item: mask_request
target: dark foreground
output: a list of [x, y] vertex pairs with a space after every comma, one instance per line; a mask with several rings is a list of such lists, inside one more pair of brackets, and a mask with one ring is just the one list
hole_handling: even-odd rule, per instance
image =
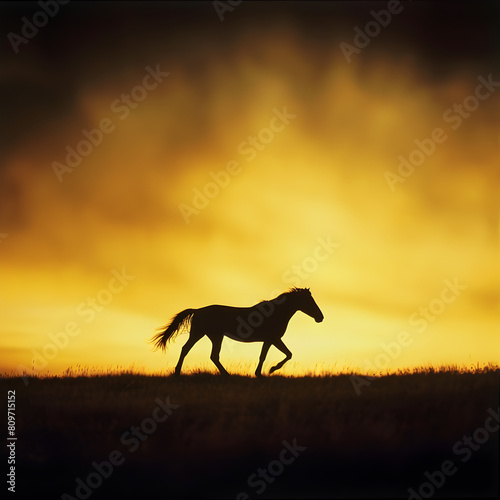
[[2, 394], [16, 390], [16, 446], [15, 450], [16, 498], [92, 499], [157, 498], [301, 498], [410, 497], [410, 487], [422, 498], [498, 496], [498, 416], [499, 370], [491, 370], [482, 373], [430, 372], [382, 377], [360, 387], [360, 395], [355, 390], [350, 375], [292, 378], [275, 376], [259, 380], [245, 377], [224, 378], [209, 374], [188, 375], [180, 378], [131, 375], [41, 379], [30, 379], [27, 387], [20, 378], [1, 378]]

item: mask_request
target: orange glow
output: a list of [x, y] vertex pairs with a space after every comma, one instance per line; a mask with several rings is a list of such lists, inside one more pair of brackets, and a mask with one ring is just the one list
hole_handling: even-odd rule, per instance
[[[31, 370], [35, 359], [38, 372], [57, 374], [76, 364], [92, 367], [131, 366], [148, 372], [174, 368], [186, 336], [181, 336], [164, 355], [152, 352], [147, 340], [178, 311], [216, 303], [246, 307], [295, 286], [309, 287], [326, 319], [320, 325], [299, 313], [292, 320], [283, 340], [295, 356], [281, 373], [297, 374], [323, 367], [329, 369], [356, 368], [365, 372], [402, 330], [409, 333], [410, 343], [380, 368], [393, 369], [431, 364], [500, 363], [499, 166], [500, 89], [490, 97], [455, 130], [442, 118], [445, 111], [474, 93], [480, 75], [467, 68], [435, 81], [413, 60], [367, 50], [348, 65], [337, 45], [320, 47], [321, 62], [314, 58], [302, 35], [290, 25], [280, 30], [242, 31], [222, 56], [211, 44], [202, 49], [204, 67], [193, 73], [192, 64], [202, 64], [194, 53], [145, 61], [141, 67], [82, 82], [70, 108], [18, 142], [3, 158], [2, 189], [3, 238], [0, 246], [3, 372]], [[81, 131], [93, 129], [107, 116], [117, 127], [78, 166], [58, 180], [51, 164], [65, 161], [67, 144], [74, 148], [84, 138]], [[448, 138], [392, 192], [384, 172], [398, 173], [398, 155], [406, 157], [438, 126], [446, 132]], [[146, 67], [158, 65], [169, 74], [123, 121], [110, 108], [110, 103], [142, 82]], [[261, 346], [224, 341], [220, 359], [229, 370], [253, 374]], [[179, 204], [192, 206], [196, 188], [202, 191], [233, 160], [242, 170], [223, 178], [230, 182], [186, 223]], [[467, 286], [423, 327], [419, 310], [441, 297], [446, 280]], [[41, 353], [70, 322], [82, 329], [41, 366], [34, 351]], [[211, 370], [209, 341], [205, 337], [186, 357], [185, 368], [206, 367]], [[134, 278], [118, 292], [101, 292], [122, 268]], [[284, 109], [295, 117], [271, 134], [260, 132]], [[339, 244], [323, 261], [313, 259], [319, 238]], [[99, 294], [108, 302], [90, 319], [81, 305]], [[263, 137], [254, 158], [240, 146], [250, 136]], [[264, 371], [283, 356], [271, 348]]]

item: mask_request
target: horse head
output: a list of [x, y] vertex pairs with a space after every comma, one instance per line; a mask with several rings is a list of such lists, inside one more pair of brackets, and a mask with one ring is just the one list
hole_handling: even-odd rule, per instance
[[297, 296], [298, 302], [298, 309], [314, 319], [318, 323], [322, 322], [325, 317], [313, 298], [309, 288], [293, 288], [291, 291]]

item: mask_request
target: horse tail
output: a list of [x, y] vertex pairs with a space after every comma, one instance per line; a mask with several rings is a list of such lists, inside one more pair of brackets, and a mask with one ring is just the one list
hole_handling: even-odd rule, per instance
[[160, 327], [161, 331], [153, 336], [150, 342], [154, 343], [154, 350], [160, 349], [166, 352], [167, 341], [170, 341], [178, 335], [183, 328], [187, 328], [196, 309], [185, 309], [172, 318], [171, 322], [167, 325]]

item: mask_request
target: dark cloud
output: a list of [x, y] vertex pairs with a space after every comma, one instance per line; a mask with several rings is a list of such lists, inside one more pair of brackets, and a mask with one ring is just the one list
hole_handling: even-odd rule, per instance
[[[371, 12], [387, 9], [387, 2], [243, 2], [231, 12], [226, 12], [224, 22], [220, 22], [211, 2], [70, 2], [59, 7], [59, 12], [25, 45], [20, 45], [19, 54], [15, 54], [6, 38], [6, 33], [20, 34], [24, 15], [30, 20], [40, 8], [36, 2], [2, 4], [1, 30], [4, 35], [3, 68], [0, 77], [2, 119], [2, 150], [13, 147], [19, 139], [42, 126], [45, 120], [72, 110], [80, 88], [90, 85], [115, 84], [131, 73], [139, 73], [147, 65], [161, 60], [168, 61], [170, 67], [182, 68], [188, 77], [201, 85], [215, 58], [226, 59], [242, 37], [252, 35], [258, 47], [260, 35], [292, 28], [300, 44], [321, 70], [333, 52], [339, 53], [338, 44], [342, 41], [352, 43], [355, 25], [363, 28], [372, 19]], [[485, 69], [492, 71], [498, 64], [500, 49], [498, 26], [500, 10], [496, 2], [465, 3], [461, 2], [405, 2], [401, 13], [392, 16], [391, 24], [363, 52], [360, 61], [369, 65], [372, 58], [383, 54], [416, 60], [422, 72], [434, 80], [450, 72], [469, 68], [477, 73]]]

